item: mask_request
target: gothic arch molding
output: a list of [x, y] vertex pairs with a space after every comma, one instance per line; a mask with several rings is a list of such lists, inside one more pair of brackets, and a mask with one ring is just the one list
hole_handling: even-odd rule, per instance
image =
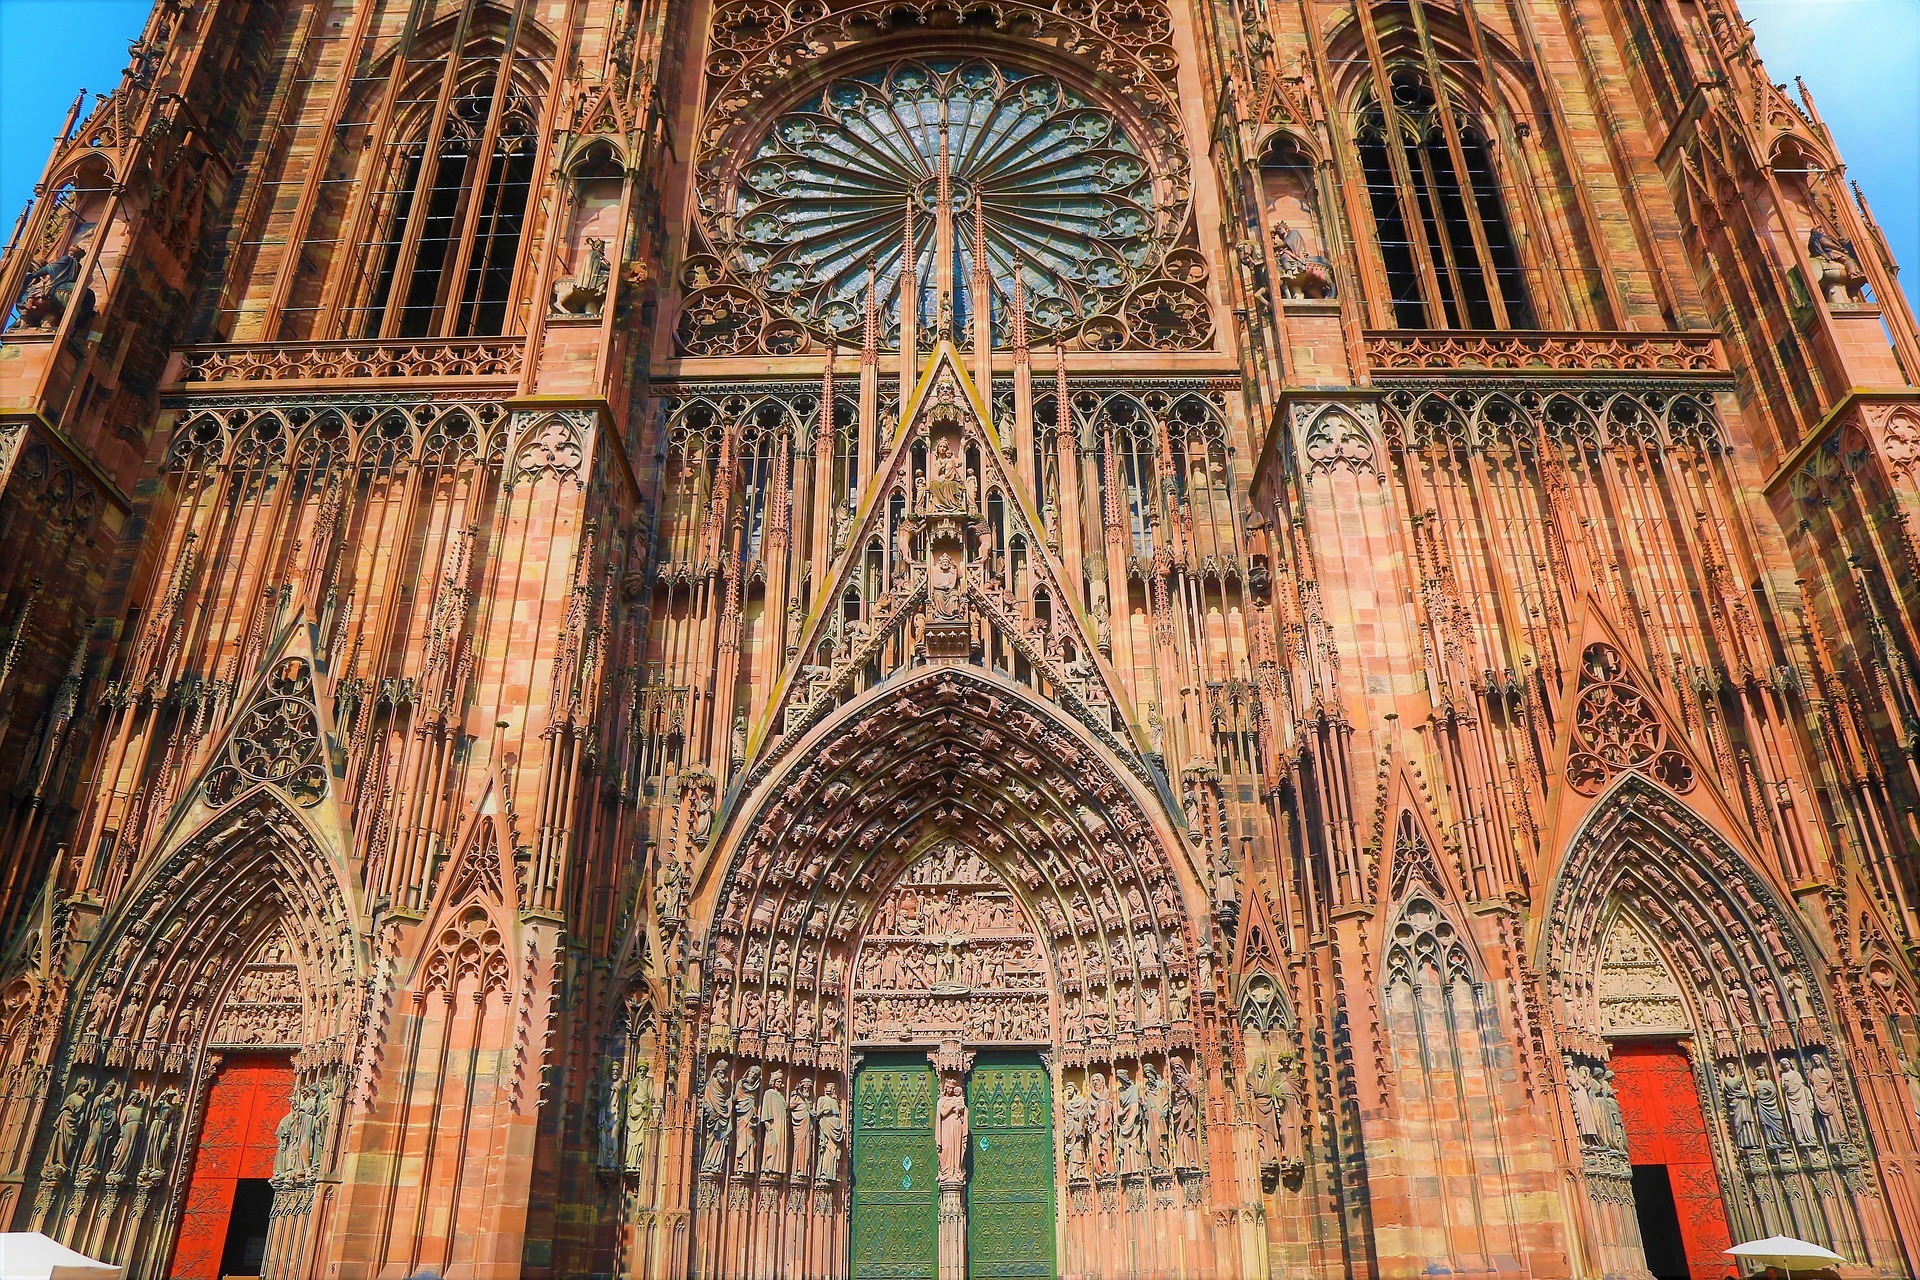
[[283, 1194], [269, 1246], [277, 1265], [288, 1264], [320, 1176], [331, 1164], [347, 1071], [360, 1045], [368, 955], [356, 931], [350, 893], [299, 811], [277, 792], [249, 792], [173, 845], [91, 942], [79, 970], [61, 1067], [37, 1099], [49, 1137], [33, 1188], [32, 1223], [81, 1249], [119, 1259], [135, 1274], [156, 1274], [168, 1257], [181, 1222], [189, 1154], [219, 1057], [226, 1052], [277, 1052], [290, 1056], [295, 1090], [274, 1170], [275, 1187]]
[[[1820, 1241], [1865, 1261], [1895, 1258], [1886, 1206], [1870, 1164], [1867, 1132], [1826, 983], [1829, 965], [1777, 884], [1692, 808], [1646, 777], [1626, 773], [1599, 795], [1551, 882], [1535, 950], [1549, 993], [1581, 1150], [1577, 1157], [1603, 1229], [1599, 1247], [1630, 1269], [1640, 1266], [1624, 1131], [1594, 1119], [1613, 1097], [1611, 1059], [1618, 1040], [1646, 1036], [1679, 1040], [1689, 1058], [1731, 1228], [1737, 1238], [1783, 1233]], [[1602, 969], [1620, 961], [1622, 928], [1632, 931], [1631, 948], [1653, 947], [1644, 1009], [1622, 1013], [1627, 994]]]
[[[941, 713], [961, 716], [974, 736], [969, 744], [977, 755], [1005, 756], [1010, 749], [1008, 726], [1071, 750], [1043, 763], [1073, 769], [1089, 763], [1091, 783], [1072, 786], [1132, 815], [1132, 821], [1117, 832], [1135, 847], [1157, 849], [1176, 882], [1186, 916], [1203, 936], [1210, 871], [1172, 822], [1166, 784], [1137, 760], [1120, 756], [1096, 739], [1081, 723], [1001, 674], [981, 668], [941, 665], [900, 674], [831, 712], [796, 741], [779, 743], [747, 776], [748, 789], [736, 785], [690, 834], [694, 865], [685, 869], [694, 888], [688, 918], [692, 937], [706, 937], [714, 927], [726, 876], [754, 844], [767, 845], [796, 822], [795, 804], [814, 794], [835, 812], [850, 811], [856, 787], [837, 792], [831, 783], [885, 744], [899, 750], [884, 734], [904, 722], [919, 722]], [[712, 838], [697, 828], [708, 825]]]

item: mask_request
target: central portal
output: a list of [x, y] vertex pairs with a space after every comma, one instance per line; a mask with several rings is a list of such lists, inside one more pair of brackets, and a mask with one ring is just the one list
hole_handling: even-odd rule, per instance
[[852, 991], [854, 1039], [862, 1059], [854, 1081], [851, 1275], [858, 1280], [928, 1276], [946, 1280], [1011, 1280], [1055, 1275], [1055, 1166], [1050, 1074], [1038, 1050], [1050, 1040], [1050, 992], [1046, 957], [1030, 916], [1013, 888], [973, 851], [948, 843], [915, 860], [881, 896], [859, 950]]

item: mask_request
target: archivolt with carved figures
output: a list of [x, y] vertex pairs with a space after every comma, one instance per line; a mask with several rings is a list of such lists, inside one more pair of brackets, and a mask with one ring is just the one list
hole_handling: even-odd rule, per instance
[[[147, 872], [128, 900], [94, 935], [78, 973], [58, 1068], [37, 1088], [9, 1088], [0, 1129], [17, 1156], [36, 1129], [43, 1134], [32, 1189], [32, 1224], [85, 1251], [125, 1259], [137, 1275], [158, 1274], [170, 1251], [185, 1188], [183, 1172], [217, 1051], [282, 1052], [291, 1056], [296, 1080], [291, 1133], [302, 1140], [275, 1163], [276, 1221], [296, 1219], [311, 1204], [317, 1178], [329, 1166], [347, 1068], [359, 1042], [368, 959], [354, 929], [342, 880], [288, 800], [259, 785], [219, 813]], [[291, 1248], [289, 1228], [275, 1227], [272, 1248]], [[20, 1065], [9, 1052], [9, 1074], [18, 1080]]]
[[[1079, 728], [1011, 682], [973, 668], [938, 666], [905, 675], [837, 710], [735, 807], [701, 877], [694, 928], [705, 935], [704, 1104], [696, 1249], [707, 1274], [719, 1263], [731, 1216], [769, 1203], [769, 1180], [812, 1189], [809, 1213], [834, 1212], [845, 1162], [835, 1136], [853, 1062], [863, 1050], [895, 1046], [1054, 1045], [1068, 1088], [1063, 1113], [1070, 1250], [1104, 1247], [1077, 1229], [1126, 1204], [1158, 1204], [1176, 1220], [1201, 1210], [1206, 1183], [1199, 1121], [1214, 978], [1202, 878], [1138, 784]], [[807, 1127], [812, 1150], [770, 1145], [765, 1090], [790, 1114], [797, 1095], [817, 1099]], [[1130, 1128], [1112, 1100], [1149, 1085], [1164, 1091], [1179, 1131]]]
[[1632, 1215], [1607, 1214], [1606, 1206], [1632, 1204], [1624, 1133], [1617, 1132], [1610, 1047], [1617, 1037], [1677, 1036], [1687, 1042], [1730, 1221], [1740, 1238], [1778, 1234], [1826, 1238], [1855, 1258], [1885, 1263], [1898, 1256], [1884, 1199], [1870, 1166], [1861, 1109], [1824, 980], [1830, 969], [1777, 888], [1683, 801], [1636, 770], [1620, 774], [1599, 797], [1548, 889], [1540, 953], [1555, 1011], [1588, 1189], [1606, 1221], [1625, 1231]]

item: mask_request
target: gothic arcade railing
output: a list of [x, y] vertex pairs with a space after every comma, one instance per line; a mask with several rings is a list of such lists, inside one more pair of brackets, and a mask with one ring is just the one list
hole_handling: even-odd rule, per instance
[[1585, 373], [1726, 374], [1717, 336], [1712, 333], [1403, 331], [1371, 331], [1365, 334], [1367, 360], [1376, 377], [1456, 373], [1481, 375], [1491, 372], [1546, 374]]
[[405, 381], [468, 384], [516, 378], [523, 368], [525, 340], [521, 338], [479, 338], [424, 341], [344, 341], [305, 343], [255, 343], [200, 346], [178, 349], [168, 382], [173, 387], [213, 388], [222, 384], [259, 383]]

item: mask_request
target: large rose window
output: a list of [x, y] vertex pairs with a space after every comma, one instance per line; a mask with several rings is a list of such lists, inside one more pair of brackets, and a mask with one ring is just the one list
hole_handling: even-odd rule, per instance
[[[907, 208], [914, 208], [919, 331], [928, 342], [944, 323], [964, 338], [978, 307], [988, 306], [997, 341], [1006, 341], [1015, 272], [1021, 280], [1034, 341], [1077, 341], [1093, 347], [1192, 345], [1209, 331], [1198, 254], [1170, 246], [1186, 222], [1186, 211], [1117, 115], [1088, 101], [1056, 78], [984, 62], [911, 61], [832, 81], [817, 98], [778, 117], [736, 171], [724, 217], [713, 219], [717, 255], [709, 267], [695, 262], [680, 332], [684, 348], [699, 355], [744, 349], [742, 329], [758, 323], [772, 350], [816, 340], [860, 341], [867, 292], [874, 287], [886, 346], [898, 347], [900, 287]], [[940, 315], [936, 237], [943, 138], [953, 243], [950, 314]], [[974, 297], [976, 216], [983, 222], [989, 297]]]

